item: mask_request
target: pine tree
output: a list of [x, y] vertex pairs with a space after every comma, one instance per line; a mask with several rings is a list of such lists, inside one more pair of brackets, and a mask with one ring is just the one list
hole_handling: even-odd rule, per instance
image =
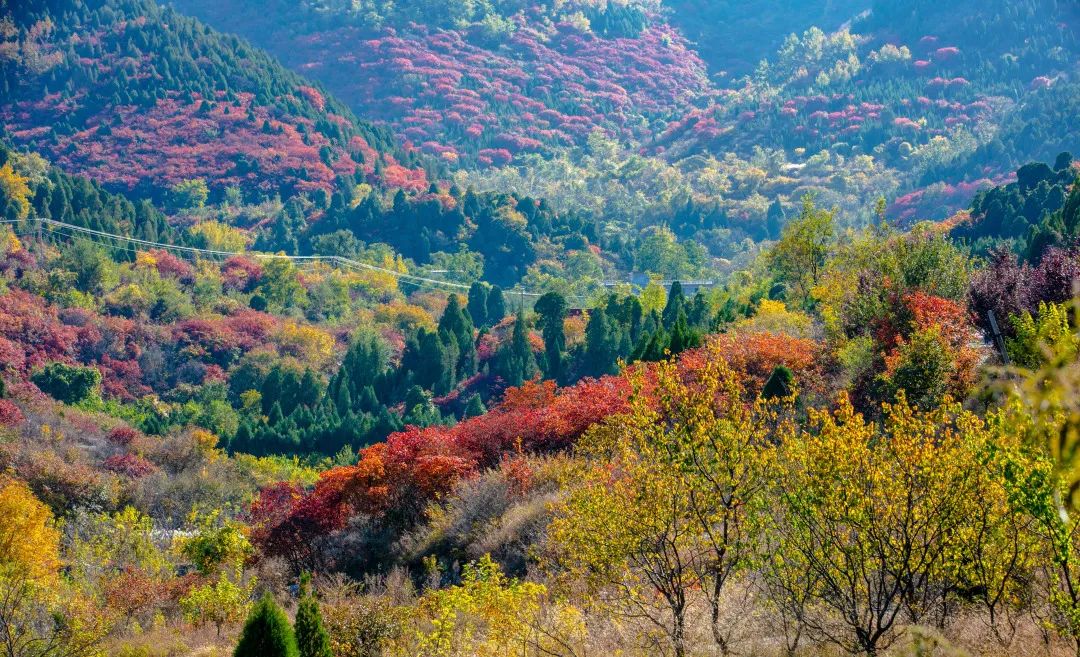
[[668, 348], [671, 355], [676, 355], [689, 348], [696, 346], [696, 337], [688, 326], [685, 314], [681, 310], [672, 328]]
[[687, 322], [691, 328], [702, 330], [707, 329], [710, 317], [710, 305], [704, 293], [699, 290], [694, 296], [687, 312]]
[[306, 407], [313, 407], [322, 396], [323, 392], [322, 383], [318, 375], [311, 368], [306, 368], [300, 381], [298, 393], [299, 399], [299, 403]]
[[486, 413], [486, 409], [479, 394], [474, 394], [469, 399], [464, 411], [464, 417], [467, 418], [477, 417]]
[[259, 389], [260, 390], [263, 413], [269, 415], [272, 408], [279, 400], [282, 387], [282, 372], [280, 368], [276, 366], [271, 368]]
[[473, 335], [474, 327], [468, 312], [462, 309], [457, 295], [451, 295], [447, 306], [439, 322], [438, 327], [439, 333], [445, 344], [452, 339], [456, 345], [457, 357], [452, 378], [455, 382], [475, 374], [477, 365], [477, 357]]
[[438, 330], [447, 332], [456, 336], [464, 333], [467, 331], [471, 334], [472, 326], [472, 322], [467, 319], [461, 307], [459, 297], [455, 294], [451, 294], [448, 299], [448, 303], [438, 323]]
[[296, 640], [299, 650], [299, 657], [333, 657], [330, 645], [330, 637], [323, 624], [317, 600], [310, 589], [310, 575], [306, 572], [301, 576], [300, 591], [300, 600], [294, 625]]
[[783, 226], [786, 220], [785, 212], [779, 200], [775, 200], [768, 209], [766, 220], [766, 229], [769, 239], [777, 239], [781, 234]]
[[449, 381], [453, 377], [453, 371], [458, 355], [455, 341], [440, 339], [440, 334], [421, 328], [416, 335], [408, 340], [401, 361], [401, 374], [407, 376], [415, 384], [443, 395]]
[[616, 373], [616, 353], [617, 345], [613, 339], [613, 332], [605, 310], [602, 306], [591, 310], [585, 333], [585, 351], [582, 364], [582, 375], [598, 377], [603, 375]]
[[282, 407], [279, 402], [274, 402], [268, 415], [267, 424], [272, 427], [282, 423], [284, 420], [284, 415]]
[[266, 593], [255, 606], [249, 615], [234, 653], [234, 657], [300, 657], [296, 638], [286, 615], [276, 603], [270, 594]]
[[649, 362], [657, 362], [664, 359], [665, 355], [665, 351], [669, 349], [670, 343], [670, 337], [661, 325], [650, 332], [644, 332], [641, 339], [635, 348], [632, 359]]

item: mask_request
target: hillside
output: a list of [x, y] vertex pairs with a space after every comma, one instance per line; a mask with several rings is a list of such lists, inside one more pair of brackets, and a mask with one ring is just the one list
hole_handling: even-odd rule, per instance
[[112, 190], [153, 201], [174, 225], [216, 220], [245, 232], [239, 243], [292, 254], [356, 255], [373, 243], [385, 244], [419, 263], [454, 267], [457, 280], [466, 284], [480, 276], [509, 288], [542, 261], [547, 271], [562, 271], [568, 259], [585, 260], [587, 274], [580, 290], [590, 289], [604, 274], [630, 258], [617, 243], [610, 254], [585, 215], [557, 210], [517, 194], [469, 194], [445, 180], [445, 165], [402, 142], [388, 130], [365, 123], [319, 86], [282, 67], [269, 55], [237, 37], [221, 33], [150, 0], [104, 0], [100, 2], [21, 3], [0, 9], [4, 16], [3, 133], [13, 146], [31, 146], [65, 172], [85, 175]]
[[0, 0], [0, 653], [5, 657], [1029, 657], [1074, 657], [1080, 653], [1080, 163], [1080, 4], [1062, 0], [162, 0]]
[[5, 17], [1, 115], [6, 136], [16, 144], [31, 145], [70, 172], [84, 173], [115, 188], [156, 194], [188, 179], [206, 179], [217, 198], [230, 185], [252, 198], [332, 189], [337, 176], [385, 178], [391, 185], [418, 178], [426, 188], [424, 172], [408, 169], [417, 166], [388, 133], [358, 121], [350, 110], [240, 39], [215, 32], [200, 23], [147, 0], [85, 1], [5, 3], [0, 12]]
[[600, 7], [584, 2], [559, 3], [558, 8], [500, 3], [483, 11], [469, 3], [404, 3], [381, 14], [369, 8], [311, 2], [215, 2], [183, 0], [174, 5], [221, 29], [243, 34], [281, 58], [289, 67], [321, 82], [360, 115], [379, 121], [420, 149], [446, 161], [471, 166], [505, 165], [519, 155], [583, 145], [591, 131], [602, 130], [623, 139], [646, 140], [658, 122], [675, 118], [709, 95], [710, 88], [703, 63], [680, 35], [664, 22], [652, 2], [631, 2]]
[[773, 56], [790, 34], [799, 34], [814, 25], [826, 32], [836, 31], [872, 6], [871, 0], [663, 0], [669, 21], [682, 32], [709, 67], [710, 73], [722, 83], [753, 73], [760, 62]]
[[759, 72], [740, 85], [723, 90], [718, 102], [673, 124], [651, 147], [676, 160], [698, 153], [748, 156], [755, 148], [771, 152], [766, 186], [777, 177], [791, 178], [791, 185], [773, 184], [769, 194], [797, 195], [804, 186], [821, 186], [839, 195], [848, 190], [822, 178], [852, 167], [866, 171], [861, 200], [869, 201], [868, 193], [879, 194], [894, 202], [890, 213], [902, 220], [942, 218], [966, 204], [975, 189], [997, 181], [1027, 161], [1052, 159], [1058, 152], [1075, 147], [1080, 136], [1069, 117], [1075, 109], [1080, 43], [1080, 8], [1069, 2], [1021, 0], [986, 3], [951, 4], [878, 2], [846, 31], [831, 33], [812, 31], [788, 40]]
[[[354, 245], [353, 257], [385, 264], [380, 270], [252, 252], [237, 255], [191, 250], [247, 236], [209, 217], [182, 227], [154, 207], [61, 171], [33, 153], [0, 150], [0, 449], [0, 593], [0, 621], [30, 637], [93, 655], [218, 655], [268, 635], [258, 620], [275, 606], [281, 636], [303, 635], [313, 614], [333, 654], [415, 655], [444, 640], [472, 655], [503, 648], [531, 656], [593, 653], [710, 655], [718, 645], [748, 651], [793, 644], [818, 653], [872, 651], [887, 643], [902, 656], [920, 654], [918, 624], [903, 612], [910, 594], [949, 601], [927, 613], [942, 619], [942, 640], [987, 657], [1014, 649], [1068, 655], [1074, 644], [1064, 614], [1080, 604], [1066, 593], [1076, 546], [1054, 542], [1077, 512], [1069, 457], [1050, 450], [1074, 431], [1078, 344], [1067, 306], [1080, 266], [1075, 239], [1080, 195], [1071, 158], [1021, 166], [1015, 182], [982, 193], [966, 215], [947, 225], [843, 231], [844, 218], [807, 201], [757, 263], [718, 288], [685, 294], [681, 285], [614, 288], [574, 309], [566, 296], [551, 292], [522, 307], [496, 287], [447, 288], [383, 245]], [[868, 574], [891, 584], [870, 603], [893, 621], [843, 620], [852, 591], [820, 582]], [[915, 531], [927, 561], [893, 556], [894, 537]], [[973, 259], [964, 247], [968, 239], [1031, 252]], [[1049, 234], [1036, 252], [1016, 239], [1034, 226]], [[986, 583], [1018, 592], [1015, 598], [995, 600]], [[667, 602], [662, 587], [687, 600], [687, 608]], [[357, 634], [359, 623], [382, 624], [376, 635]], [[788, 608], [805, 609], [806, 617], [783, 624]], [[1045, 625], [1029, 618], [1036, 609], [1057, 620]], [[669, 556], [705, 567], [687, 572]], [[941, 593], [954, 576], [964, 589]], [[722, 536], [732, 522], [749, 532]], [[626, 617], [627, 604], [651, 615]], [[1003, 336], [985, 320], [993, 312]]]
[[818, 193], [822, 203], [848, 209], [853, 223], [865, 223], [876, 198], [885, 197], [895, 220], [942, 219], [966, 205], [977, 190], [1003, 181], [1021, 164], [1077, 147], [1073, 115], [1079, 21], [1075, 4], [1053, 0], [1006, 0], [963, 7], [863, 2], [797, 3], [767, 10], [753, 3], [631, 3], [598, 9], [586, 3], [524, 8], [510, 2], [472, 11], [467, 3], [387, 9], [312, 3], [183, 2], [176, 6], [222, 28], [248, 35], [298, 71], [320, 80], [358, 112], [392, 128], [416, 147], [463, 169], [462, 184], [544, 198], [564, 209], [588, 209], [615, 233], [664, 223], [706, 246], [712, 255], [741, 261], [754, 251], [746, 244], [777, 236], [776, 227], [806, 192]]

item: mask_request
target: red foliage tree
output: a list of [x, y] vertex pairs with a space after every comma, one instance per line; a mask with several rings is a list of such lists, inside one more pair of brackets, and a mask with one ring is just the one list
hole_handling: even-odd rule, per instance
[[157, 468], [143, 457], [130, 453], [111, 455], [103, 461], [103, 467], [107, 470], [124, 476], [133, 479], [137, 479], [148, 475], [154, 472]]
[[0, 399], [0, 426], [6, 426], [10, 427], [21, 423], [25, 418], [20, 408], [11, 401], [6, 399]]

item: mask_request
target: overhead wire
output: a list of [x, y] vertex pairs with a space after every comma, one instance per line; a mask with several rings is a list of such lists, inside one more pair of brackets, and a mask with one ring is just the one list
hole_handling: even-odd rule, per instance
[[[375, 272], [385, 274], [420, 287], [428, 285], [467, 291], [470, 285], [411, 274], [337, 255], [294, 255], [278, 253], [228, 251], [165, 243], [107, 232], [42, 217], [29, 217], [21, 220], [8, 219], [0, 220], [0, 224], [11, 224], [33, 222], [41, 223], [51, 234], [58, 234], [71, 239], [79, 239], [134, 253], [140, 252], [135, 248], [113, 244], [104, 244], [93, 237], [194, 255], [200, 254], [220, 258], [244, 256], [260, 259], [286, 259], [296, 263], [306, 264], [318, 262], [327, 262], [355, 271]], [[543, 294], [518, 288], [506, 291], [520, 297], [539, 298]], [[584, 304], [585, 298], [574, 294], [569, 298]], [[71, 234], [79, 232], [82, 236]]]

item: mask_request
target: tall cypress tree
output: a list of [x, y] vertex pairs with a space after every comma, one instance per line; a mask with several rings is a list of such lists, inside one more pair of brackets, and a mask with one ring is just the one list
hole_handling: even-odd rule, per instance
[[266, 593], [255, 606], [249, 615], [234, 653], [234, 657], [300, 657], [295, 635], [287, 617], [270, 595]]
[[683, 311], [683, 307], [685, 303], [685, 298], [680, 281], [673, 282], [668, 295], [667, 302], [663, 310], [662, 317], [663, 326], [668, 329], [672, 328], [677, 320], [680, 312]]
[[488, 318], [487, 306], [488, 302], [488, 285], [478, 281], [473, 283], [470, 287], [468, 294], [467, 308], [474, 324], [478, 328], [482, 328], [490, 325]]
[[487, 302], [487, 322], [490, 327], [497, 324], [506, 316], [507, 312], [506, 302], [503, 291], [499, 286], [493, 286], [488, 293]]
[[687, 349], [700, 346], [700, 335], [696, 331], [689, 327], [685, 313], [680, 311], [676, 320], [671, 330], [668, 347], [670, 351], [671, 355], [676, 355]]
[[775, 200], [768, 208], [766, 219], [766, 228], [768, 239], [778, 239], [781, 234], [783, 226], [786, 220], [785, 212], [779, 200]]
[[448, 303], [438, 323], [438, 330], [446, 332], [456, 336], [466, 333], [466, 331], [471, 334], [472, 328], [472, 322], [467, 318], [465, 313], [462, 309], [458, 295], [452, 294], [448, 298]]
[[582, 375], [598, 377], [603, 375], [615, 373], [618, 346], [614, 338], [613, 331], [604, 307], [600, 306], [591, 310], [585, 333], [585, 351], [582, 366]]
[[438, 327], [440, 337], [446, 344], [452, 339], [456, 345], [457, 359], [455, 366], [455, 382], [476, 373], [477, 357], [473, 335], [474, 327], [468, 312], [462, 309], [457, 295], [451, 295], [447, 306], [439, 322]]
[[540, 297], [533, 308], [539, 315], [542, 332], [544, 339], [546, 356], [545, 373], [547, 377], [563, 384], [566, 379], [566, 368], [565, 357], [566, 343], [564, 325], [568, 305], [565, 298], [556, 292], [549, 292]]
[[[364, 390], [369, 388], [375, 393], [376, 384], [387, 370], [389, 355], [387, 347], [377, 335], [371, 332], [365, 332], [358, 336], [348, 350], [340, 368], [331, 381], [328, 393], [339, 414], [343, 414], [350, 410], [352, 404], [356, 404], [363, 400], [367, 401]], [[359, 410], [373, 410], [362, 405]]]
[[537, 372], [535, 360], [528, 338], [528, 333], [524, 317], [521, 313], [516, 318], [510, 342], [501, 345], [497, 359], [496, 373], [510, 386], [519, 386], [527, 380], [531, 379]]
[[310, 575], [306, 572], [301, 576], [300, 589], [300, 600], [294, 626], [296, 639], [299, 651], [299, 657], [333, 657], [330, 645], [330, 637], [323, 624], [317, 600], [310, 589]]
[[690, 326], [695, 329], [707, 329], [709, 321], [710, 305], [704, 293], [699, 290], [694, 296], [690, 304], [687, 314], [687, 321]]

